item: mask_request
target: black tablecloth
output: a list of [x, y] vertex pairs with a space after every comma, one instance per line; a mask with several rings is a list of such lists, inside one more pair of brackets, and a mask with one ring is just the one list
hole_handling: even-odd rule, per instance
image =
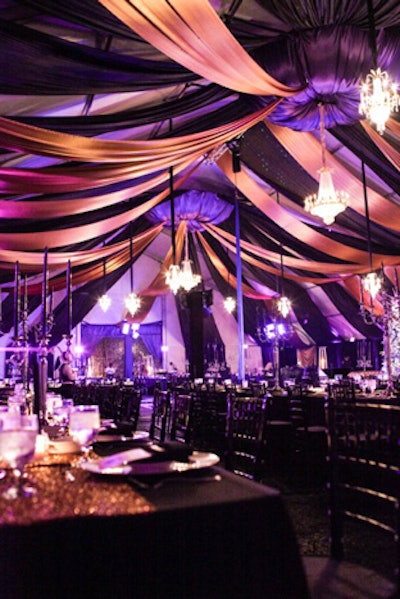
[[[194, 599], [200, 598], [301, 599], [308, 596], [305, 579], [293, 529], [281, 496], [277, 491], [240, 478], [219, 468], [213, 468], [212, 472], [222, 474], [222, 482], [170, 482], [161, 488], [143, 491], [153, 509], [146, 513], [108, 517], [88, 516], [41, 521], [28, 526], [14, 525], [0, 525], [0, 562], [1, 582], [0, 591], [2, 599], [25, 599], [68, 597], [75, 599], [87, 597], [99, 598]], [[109, 485], [122, 484], [111, 477]]]

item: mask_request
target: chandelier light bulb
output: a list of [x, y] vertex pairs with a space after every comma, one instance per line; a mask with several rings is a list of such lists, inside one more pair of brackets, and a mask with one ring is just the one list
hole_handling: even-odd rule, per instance
[[375, 125], [379, 133], [384, 134], [386, 123], [390, 116], [391, 112], [398, 111], [400, 100], [397, 90], [397, 85], [391, 82], [388, 73], [382, 70], [378, 67], [376, 70], [372, 69], [361, 86], [360, 96], [359, 113], [363, 115]]
[[128, 311], [132, 317], [138, 310], [139, 310], [141, 305], [141, 301], [139, 297], [133, 292], [131, 292], [125, 299], [125, 306]]
[[224, 299], [224, 307], [227, 312], [231, 314], [232, 314], [236, 307], [236, 300], [231, 296], [229, 296]]
[[111, 299], [106, 292], [99, 298], [99, 302], [98, 302], [103, 312], [105, 313], [107, 312], [111, 305]]

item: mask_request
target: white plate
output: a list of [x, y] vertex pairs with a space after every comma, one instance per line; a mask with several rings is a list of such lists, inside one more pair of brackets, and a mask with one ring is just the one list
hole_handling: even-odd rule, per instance
[[144, 462], [100, 469], [98, 461], [92, 460], [80, 463], [80, 467], [85, 470], [94, 474], [111, 475], [150, 475], [176, 473], [191, 471], [211, 467], [219, 463], [220, 459], [216, 454], [194, 451], [189, 457], [189, 462], [168, 461], [158, 462]]

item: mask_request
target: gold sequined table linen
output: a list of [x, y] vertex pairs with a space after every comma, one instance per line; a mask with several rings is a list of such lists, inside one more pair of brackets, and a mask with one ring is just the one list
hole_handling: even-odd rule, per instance
[[[26, 471], [29, 480], [37, 490], [36, 494], [30, 498], [20, 498], [10, 501], [0, 496], [0, 524], [7, 524], [28, 525], [39, 521], [85, 516], [103, 516], [134, 515], [146, 513], [154, 509], [149, 501], [141, 495], [121, 477], [102, 477], [93, 475], [73, 466], [79, 458], [71, 458], [53, 455], [36, 461], [27, 466]], [[8, 484], [8, 478], [0, 482], [0, 490]], [[69, 471], [75, 480], [68, 480]]]

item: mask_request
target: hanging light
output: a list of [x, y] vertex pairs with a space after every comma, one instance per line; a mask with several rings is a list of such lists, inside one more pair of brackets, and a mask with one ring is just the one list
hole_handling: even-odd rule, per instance
[[288, 297], [284, 296], [281, 296], [278, 301], [277, 306], [279, 313], [285, 318], [289, 315], [291, 308], [291, 302]]
[[101, 297], [99, 298], [98, 302], [103, 312], [106, 313], [110, 307], [112, 302], [111, 303], [111, 298], [108, 296], [106, 288], [106, 258], [104, 258], [103, 261], [103, 293]]
[[397, 85], [390, 80], [389, 74], [378, 66], [376, 39], [376, 34], [372, 1], [368, 0], [368, 12], [371, 46], [373, 61], [373, 67], [364, 80], [361, 85], [360, 96], [359, 113], [365, 115], [368, 120], [375, 124], [378, 132], [383, 135], [385, 129], [386, 123], [389, 118], [392, 111], [398, 111], [400, 100], [397, 90]]
[[235, 298], [231, 296], [227, 296], [224, 300], [224, 307], [226, 311], [230, 314], [232, 314], [236, 308], [236, 302]]
[[332, 170], [326, 166], [326, 151], [325, 138], [324, 111], [322, 103], [319, 104], [320, 120], [321, 143], [322, 155], [322, 167], [318, 172], [320, 173], [318, 194], [314, 194], [310, 195], [305, 198], [305, 210], [313, 215], [321, 218], [326, 225], [331, 225], [338, 214], [345, 210], [349, 203], [349, 196], [347, 192], [335, 190], [331, 174]]
[[[232, 314], [236, 308], [236, 299], [229, 295], [224, 299], [224, 309], [230, 314]], [[228, 290], [230, 287], [230, 271], [228, 267], [228, 276], [227, 280], [228, 286]], [[227, 251], [227, 257], [228, 255], [228, 249]]]
[[201, 276], [192, 272], [192, 262], [189, 258], [189, 254], [188, 231], [186, 225], [185, 232], [185, 256], [181, 263], [180, 273], [179, 277], [180, 281], [180, 286], [187, 292], [198, 285], [201, 281]]
[[369, 213], [367, 189], [365, 167], [364, 161], [362, 163], [362, 176], [364, 197], [367, 232], [367, 242], [370, 268], [370, 272], [364, 276], [363, 280], [364, 290], [370, 294], [371, 299], [375, 299], [381, 288], [382, 284], [381, 279], [373, 269], [372, 247], [371, 243], [370, 220]]
[[171, 264], [166, 274], [166, 283], [174, 294], [175, 295], [178, 291], [181, 285], [180, 269], [179, 265], [175, 264]]
[[[289, 298], [285, 296], [284, 291], [284, 279], [283, 256], [283, 252], [282, 241], [280, 244], [280, 297], [277, 303], [277, 311], [281, 314], [283, 318], [286, 318], [289, 314], [291, 310], [291, 302]], [[279, 194], [277, 191], [277, 203], [279, 204], [280, 199], [279, 198]]]
[[176, 251], [175, 228], [175, 209], [174, 205], [173, 172], [173, 168], [172, 165], [169, 169], [169, 186], [170, 202], [171, 224], [172, 257], [172, 262], [166, 274], [166, 283], [175, 296], [181, 286], [181, 273], [179, 265], [176, 262]]
[[[133, 241], [132, 232], [131, 230], [130, 239], [130, 288], [131, 290], [129, 294], [125, 299], [125, 306], [131, 316], [134, 316], [136, 312], [140, 309], [141, 301], [140, 297], [135, 294], [133, 290]], [[129, 227], [132, 228], [132, 223]]]

